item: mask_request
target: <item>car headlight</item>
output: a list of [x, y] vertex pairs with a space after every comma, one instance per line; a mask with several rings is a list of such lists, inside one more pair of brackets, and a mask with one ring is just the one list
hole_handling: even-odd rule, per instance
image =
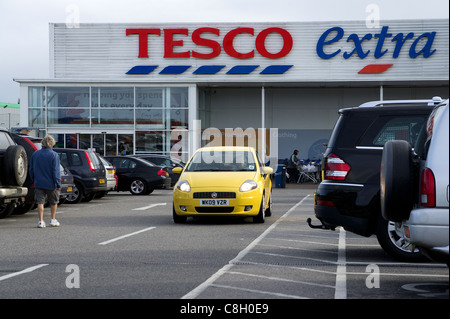
[[176, 187], [181, 191], [186, 192], [190, 192], [191, 188], [189, 183], [187, 182], [189, 181], [184, 180], [179, 182], [178, 183]]
[[246, 192], [257, 188], [258, 185], [257, 184], [254, 180], [247, 180], [240, 186], [239, 191], [242, 192]]

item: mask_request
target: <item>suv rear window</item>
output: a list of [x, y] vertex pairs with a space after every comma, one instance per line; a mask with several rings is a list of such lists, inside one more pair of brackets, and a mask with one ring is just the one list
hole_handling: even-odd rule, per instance
[[426, 116], [404, 116], [400, 117], [388, 116], [380, 116], [373, 122], [360, 139], [358, 146], [364, 146], [383, 147], [386, 142], [392, 140], [404, 140], [408, 142], [412, 145], [414, 145], [420, 131], [426, 120]]

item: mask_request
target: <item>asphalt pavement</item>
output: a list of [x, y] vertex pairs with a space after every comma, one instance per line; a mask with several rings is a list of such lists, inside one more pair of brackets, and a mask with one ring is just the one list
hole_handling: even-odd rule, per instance
[[[198, 307], [189, 310], [189, 306], [200, 305], [193, 300], [246, 300], [249, 304], [245, 311], [264, 313], [265, 302], [255, 303], [259, 300], [338, 299], [448, 299], [449, 271], [446, 265], [431, 262], [415, 263], [401, 263], [394, 260], [381, 249], [375, 237], [366, 238], [338, 229], [330, 231], [312, 229], [305, 223], [308, 217], [313, 218], [313, 194], [316, 184], [306, 183], [273, 189], [273, 215], [263, 224], [254, 224], [251, 219], [210, 218], [206, 219], [188, 219], [187, 224], [173, 224], [171, 190], [157, 190], [147, 196], [134, 196], [128, 193], [111, 193], [103, 198], [86, 203], [59, 206], [57, 217], [62, 226], [54, 228], [37, 229], [37, 212], [33, 210], [24, 215], [15, 215], [0, 221], [0, 299], [164, 299], [179, 300], [175, 311], [207, 311]], [[228, 314], [239, 310], [222, 302], [214, 308], [215, 313]], [[49, 208], [45, 209], [45, 217], [49, 220]]]

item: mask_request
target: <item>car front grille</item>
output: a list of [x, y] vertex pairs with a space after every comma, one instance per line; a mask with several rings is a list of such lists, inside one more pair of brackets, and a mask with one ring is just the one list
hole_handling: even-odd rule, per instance
[[[192, 197], [197, 199], [200, 198], [207, 198], [205, 199], [214, 198], [222, 199], [227, 198], [236, 198], [236, 193], [232, 192], [195, 192]], [[213, 193], [217, 195], [213, 196]]]
[[235, 207], [231, 207], [227, 206], [225, 207], [195, 207], [196, 211], [199, 213], [229, 213], [233, 212], [234, 208]]

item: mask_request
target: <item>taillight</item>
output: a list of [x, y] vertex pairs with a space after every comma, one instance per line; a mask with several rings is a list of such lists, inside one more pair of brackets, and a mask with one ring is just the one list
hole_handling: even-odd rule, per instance
[[95, 172], [95, 167], [89, 156], [89, 155], [85, 150], [84, 152], [88, 162], [89, 167], [92, 172]]
[[30, 146], [36, 151], [38, 150], [37, 146], [29, 139], [25, 137], [22, 138], [27, 141]]
[[162, 169], [160, 169], [157, 174], [160, 176], [166, 176], [166, 172]]
[[421, 177], [420, 198], [420, 203], [422, 207], [435, 207], [436, 205], [436, 195], [435, 180], [433, 172], [430, 169], [426, 168], [422, 171]]
[[332, 180], [345, 180], [345, 179], [347, 175], [350, 170], [350, 166], [343, 160], [334, 154], [329, 154], [325, 159], [325, 179]]

